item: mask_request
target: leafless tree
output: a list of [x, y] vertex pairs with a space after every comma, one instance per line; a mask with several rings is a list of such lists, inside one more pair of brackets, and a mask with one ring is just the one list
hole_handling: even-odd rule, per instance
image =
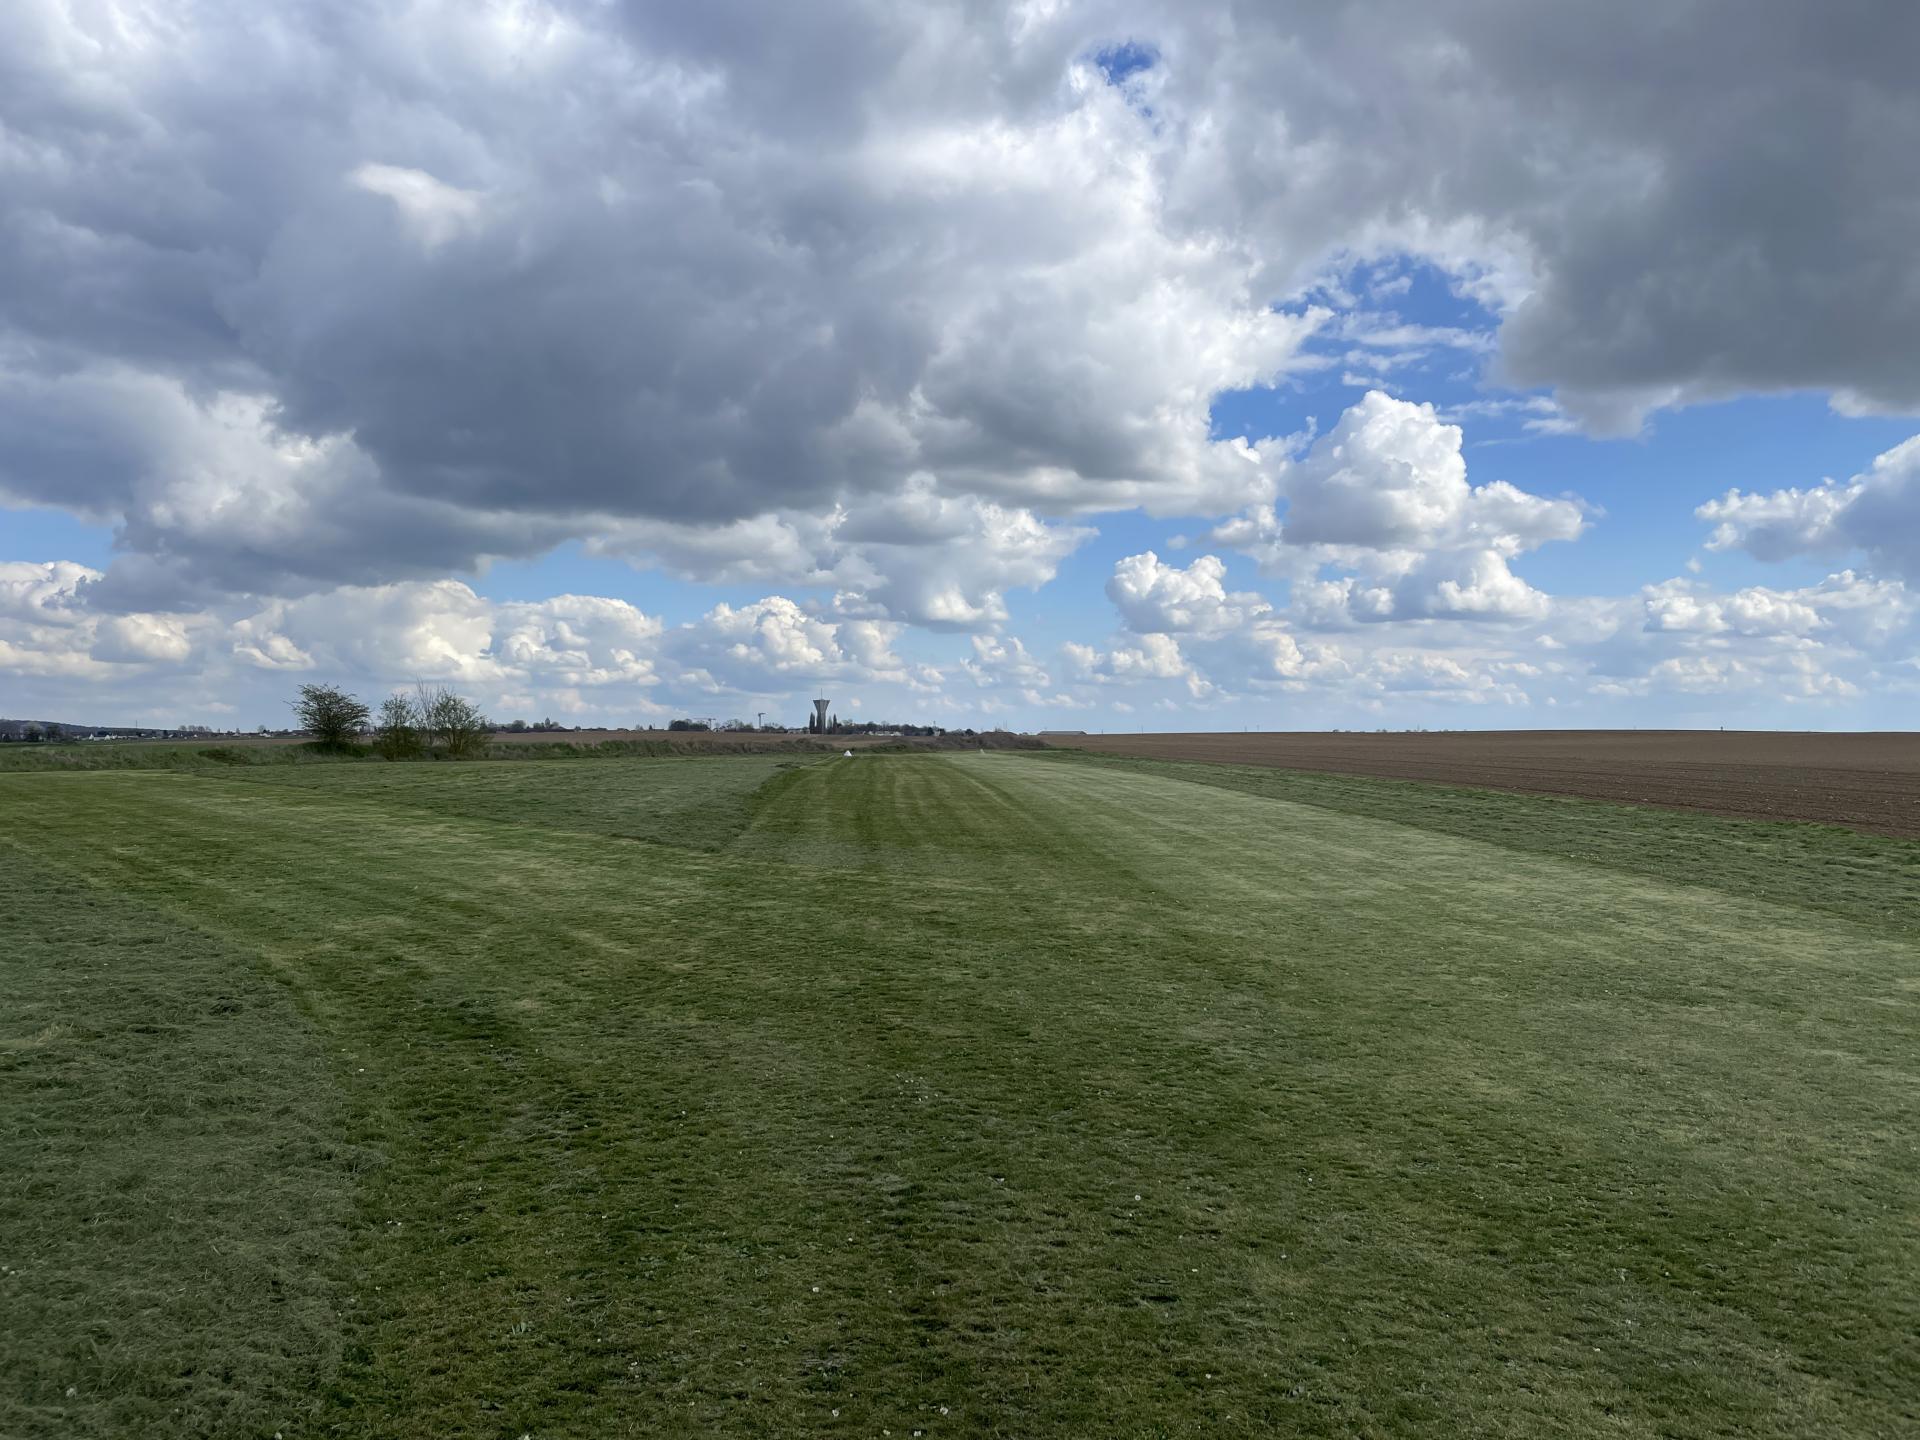
[[413, 698], [396, 692], [382, 702], [374, 732], [374, 746], [377, 752], [388, 760], [418, 759], [424, 751], [421, 722]]
[[491, 737], [492, 725], [474, 703], [446, 686], [429, 687], [420, 685], [413, 704], [421, 731], [430, 746], [450, 759], [471, 759], [483, 754]]

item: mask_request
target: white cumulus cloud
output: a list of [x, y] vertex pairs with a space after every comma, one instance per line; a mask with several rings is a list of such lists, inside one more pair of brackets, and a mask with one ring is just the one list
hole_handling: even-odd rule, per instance
[[1577, 539], [1586, 525], [1587, 509], [1573, 500], [1540, 498], [1502, 481], [1476, 486], [1469, 484], [1460, 427], [1442, 421], [1431, 405], [1410, 403], [1373, 390], [1346, 411], [1304, 457], [1281, 467], [1277, 478], [1285, 508], [1264, 504], [1216, 527], [1209, 538], [1255, 557], [1263, 572], [1296, 580], [1295, 612], [1302, 622], [1331, 627], [1371, 622], [1444, 618], [1513, 621], [1539, 618], [1547, 611], [1548, 597], [1513, 573], [1509, 561], [1548, 542]]
[[1799, 555], [1831, 557], [1854, 553], [1864, 555], [1882, 572], [1920, 581], [1920, 435], [1879, 455], [1867, 471], [1842, 484], [1830, 481], [1810, 488], [1787, 488], [1765, 493], [1745, 493], [1736, 489], [1697, 508], [1696, 515], [1715, 525], [1707, 546], [1715, 550], [1740, 549], [1771, 562]]

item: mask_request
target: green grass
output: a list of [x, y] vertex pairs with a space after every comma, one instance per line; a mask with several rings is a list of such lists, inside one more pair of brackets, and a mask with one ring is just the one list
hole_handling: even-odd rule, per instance
[[297, 1012], [288, 990], [260, 973], [246, 952], [9, 851], [0, 867], [0, 1254], [0, 1435], [268, 1434], [318, 1412], [320, 1388], [339, 1366], [340, 1296], [332, 1277], [346, 1233], [354, 1155], [342, 1142], [340, 1092], [318, 1036]]
[[239, 744], [134, 742], [14, 743], [0, 745], [0, 775], [14, 773], [57, 773], [115, 771], [206, 770], [258, 765], [337, 764], [365, 756], [326, 752], [305, 744]]
[[1497, 794], [1472, 788], [1255, 766], [1149, 760], [1056, 749], [1042, 753], [1050, 760], [1173, 779], [1383, 820], [1512, 849], [1809, 909], [1873, 926], [1908, 940], [1920, 940], [1920, 843], [1867, 835], [1840, 827], [1796, 822], [1766, 823], [1572, 798]]
[[[1141, 768], [1000, 753], [771, 765], [745, 760], [388, 768], [0, 776], [0, 858], [29, 878], [8, 992], [56, 1013], [125, 1004], [108, 975], [200, 993], [274, 977], [285, 1032], [233, 1033], [258, 1098], [236, 1108], [326, 1178], [353, 1168], [343, 1243], [270, 1242], [261, 1252], [331, 1304], [332, 1332], [291, 1327], [283, 1365], [241, 1375], [230, 1423], [209, 1409], [169, 1433], [256, 1434], [266, 1414], [289, 1436], [1377, 1434], [1897, 1436], [1916, 1425], [1920, 1170], [1914, 1143], [1920, 953], [1874, 900], [1823, 905], [1822, 850], [1727, 846], [1714, 821], [1578, 806], [1609, 837], [1583, 855], [1538, 800], [1491, 794], [1432, 806], [1386, 781], [1286, 800]], [[112, 1301], [144, 1264], [193, 1280], [191, 1245], [155, 1224], [151, 1249], [53, 1243], [86, 1227], [114, 1163], [83, 1137], [154, 1084], [149, 1050], [96, 1013], [85, 1065], [58, 1103], [10, 1086], [2, 1165], [36, 1197], [0, 1238], [68, 1317], [4, 1341], [0, 1433], [126, 1434], [105, 1407], [43, 1418], [82, 1316], [91, 1342], [159, 1356], [95, 1406], [151, 1404], [176, 1359]], [[250, 1222], [283, 1237], [324, 1233], [330, 1177], [299, 1202], [266, 1161], [238, 1211], [218, 1207], [188, 1163], [141, 1198], [204, 1229]], [[188, 1343], [228, 1351], [258, 1326], [210, 1302], [236, 1282], [209, 1274]], [[1914, 883], [1912, 848], [1866, 839], [1854, 854], [1861, 891]], [[111, 925], [62, 929], [81, 903], [114, 907]], [[1635, 834], [1687, 864], [1631, 863]], [[143, 930], [201, 937], [169, 948], [136, 943]]]
[[[62, 773], [116, 770], [216, 773], [280, 770], [290, 766], [388, 765], [369, 743], [355, 742], [340, 750], [308, 742], [235, 742], [211, 738], [192, 742], [122, 741], [0, 744], [0, 773]], [[588, 740], [524, 737], [492, 740], [477, 759], [495, 762], [563, 762], [650, 759], [725, 758], [778, 755], [799, 763], [838, 753], [842, 738], [776, 734], [733, 735], [698, 732], [657, 732], [653, 737]], [[845, 742], [865, 753], [909, 753], [948, 750], [1045, 750], [1044, 742], [1025, 736], [992, 731], [988, 734], [878, 740], [871, 737], [846, 737]], [[443, 757], [430, 754], [400, 764], [444, 763]]]
[[746, 828], [752, 794], [781, 771], [817, 758], [756, 754], [553, 765], [372, 764], [343, 767], [259, 766], [233, 776], [254, 784], [305, 791], [327, 804], [354, 799], [374, 805], [380, 816], [410, 810], [701, 849], [719, 849]]

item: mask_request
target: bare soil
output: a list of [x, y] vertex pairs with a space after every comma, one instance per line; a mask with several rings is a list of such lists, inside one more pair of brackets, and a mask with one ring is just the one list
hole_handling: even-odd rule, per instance
[[1051, 739], [1053, 745], [1120, 755], [1374, 776], [1660, 806], [1742, 818], [1830, 823], [1885, 835], [1920, 839], [1920, 734], [1900, 732], [1852, 733], [1681, 731], [1500, 731], [1429, 733], [1341, 733], [1307, 732], [1084, 735]]

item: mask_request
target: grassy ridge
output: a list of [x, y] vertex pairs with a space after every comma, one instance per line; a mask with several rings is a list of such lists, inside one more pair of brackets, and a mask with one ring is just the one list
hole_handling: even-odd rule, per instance
[[[801, 762], [854, 748], [864, 753], [913, 753], [1013, 749], [1039, 752], [1046, 745], [1036, 738], [1004, 732], [891, 739], [859, 736], [659, 732], [658, 737], [587, 740], [495, 737], [479, 758], [495, 762], [716, 758], [753, 755], [781, 755]], [[336, 751], [303, 742], [242, 742], [102, 742], [0, 745], [0, 773], [86, 772], [103, 770], [214, 773], [313, 765], [386, 764], [367, 743]]]
[[[272, 966], [325, 1040], [345, 1143], [382, 1159], [358, 1178], [337, 1371], [298, 1434], [437, 1435], [1351, 1433], [1897, 1435], [1913, 1419], [1917, 1171], [1912, 1132], [1916, 951], [1882, 926], [1609, 865], [1127, 769], [1024, 756], [877, 757], [783, 769], [737, 798], [739, 826], [694, 845], [609, 844], [656, 781], [619, 763], [523, 824], [461, 813], [484, 793], [322, 781], [404, 767], [339, 767], [287, 784], [190, 776], [21, 776], [0, 780], [0, 850], [46, 857]], [[510, 777], [521, 767], [416, 767], [418, 773]], [[1488, 797], [1523, 829], [1531, 801]]]
[[[227, 770], [281, 770], [293, 766], [388, 765], [365, 744], [341, 752], [305, 743], [252, 742], [222, 743], [99, 742], [79, 744], [15, 744], [0, 746], [0, 774], [113, 770], [217, 773]], [[568, 741], [493, 741], [482, 758], [492, 761], [532, 761], [629, 759], [781, 753], [792, 755], [818, 755], [832, 750], [826, 742], [770, 736], [758, 739], [717, 743], [698, 739], [616, 740], [580, 744]]]
[[242, 766], [331, 765], [363, 757], [323, 752], [305, 744], [178, 744], [157, 742], [46, 744], [15, 743], [0, 745], [0, 774], [66, 773], [108, 771], [206, 771]]

